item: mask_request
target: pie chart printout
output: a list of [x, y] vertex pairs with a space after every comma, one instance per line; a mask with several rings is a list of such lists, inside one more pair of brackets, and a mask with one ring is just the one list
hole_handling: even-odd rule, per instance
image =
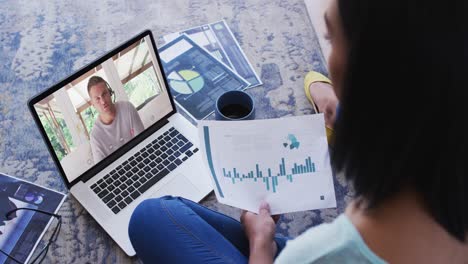
[[188, 116], [193, 123], [208, 117], [214, 111], [216, 100], [223, 92], [234, 90], [245, 90], [250, 84], [238, 74], [221, 62], [207, 51], [184, 34], [171, 41], [158, 49], [166, 77], [168, 85], [177, 104]]
[[187, 95], [196, 93], [204, 87], [205, 83], [203, 77], [197, 72], [193, 70], [181, 70], [179, 71], [172, 71], [168, 76], [170, 86], [177, 92], [181, 94]]

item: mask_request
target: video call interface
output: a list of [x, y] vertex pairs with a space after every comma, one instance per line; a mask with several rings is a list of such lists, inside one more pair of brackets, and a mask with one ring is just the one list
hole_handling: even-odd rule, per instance
[[83, 74], [34, 105], [48, 139], [70, 183], [75, 179], [130, 141], [173, 110], [169, 96], [164, 83], [162, 69], [160, 69], [150, 37], [146, 36], [117, 52], [110, 58]]

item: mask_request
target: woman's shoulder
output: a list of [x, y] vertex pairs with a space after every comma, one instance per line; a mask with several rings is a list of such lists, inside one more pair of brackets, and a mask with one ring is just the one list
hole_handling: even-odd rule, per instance
[[358, 232], [346, 215], [342, 214], [332, 222], [319, 225], [306, 231], [295, 239], [288, 241], [285, 248], [274, 262], [279, 263], [337, 263], [344, 261], [347, 263], [385, 263], [382, 259], [378, 258], [365, 244]]

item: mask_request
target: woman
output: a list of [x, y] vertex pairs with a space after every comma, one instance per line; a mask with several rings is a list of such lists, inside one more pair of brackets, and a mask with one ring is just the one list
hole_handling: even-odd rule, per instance
[[[339, 111], [334, 126], [332, 164], [336, 170], [343, 171], [355, 188], [356, 198], [334, 222], [312, 228], [284, 246], [284, 241], [274, 236], [275, 222], [269, 213], [268, 204], [262, 205], [258, 214], [244, 212], [241, 217], [242, 225], [230, 218], [183, 199], [167, 197], [145, 201], [136, 209], [130, 223], [129, 234], [137, 254], [144, 262], [237, 263], [256, 263], [393, 263], [468, 263], [468, 180], [464, 168], [466, 162], [468, 133], [466, 123], [468, 112], [463, 106], [467, 98], [464, 91], [468, 85], [468, 30], [464, 26], [468, 6], [462, 1], [453, 1], [449, 4], [415, 1], [334, 0], [325, 15], [332, 49], [329, 61], [329, 68], [337, 97], [340, 101]], [[319, 109], [324, 112], [319, 85], [312, 83], [310, 92]]]

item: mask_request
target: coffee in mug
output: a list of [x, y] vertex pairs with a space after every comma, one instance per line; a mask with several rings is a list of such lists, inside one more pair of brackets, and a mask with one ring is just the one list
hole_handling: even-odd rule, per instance
[[255, 118], [255, 111], [252, 97], [245, 92], [236, 90], [226, 92], [219, 96], [216, 102], [215, 109], [215, 118], [218, 120], [251, 120]]

